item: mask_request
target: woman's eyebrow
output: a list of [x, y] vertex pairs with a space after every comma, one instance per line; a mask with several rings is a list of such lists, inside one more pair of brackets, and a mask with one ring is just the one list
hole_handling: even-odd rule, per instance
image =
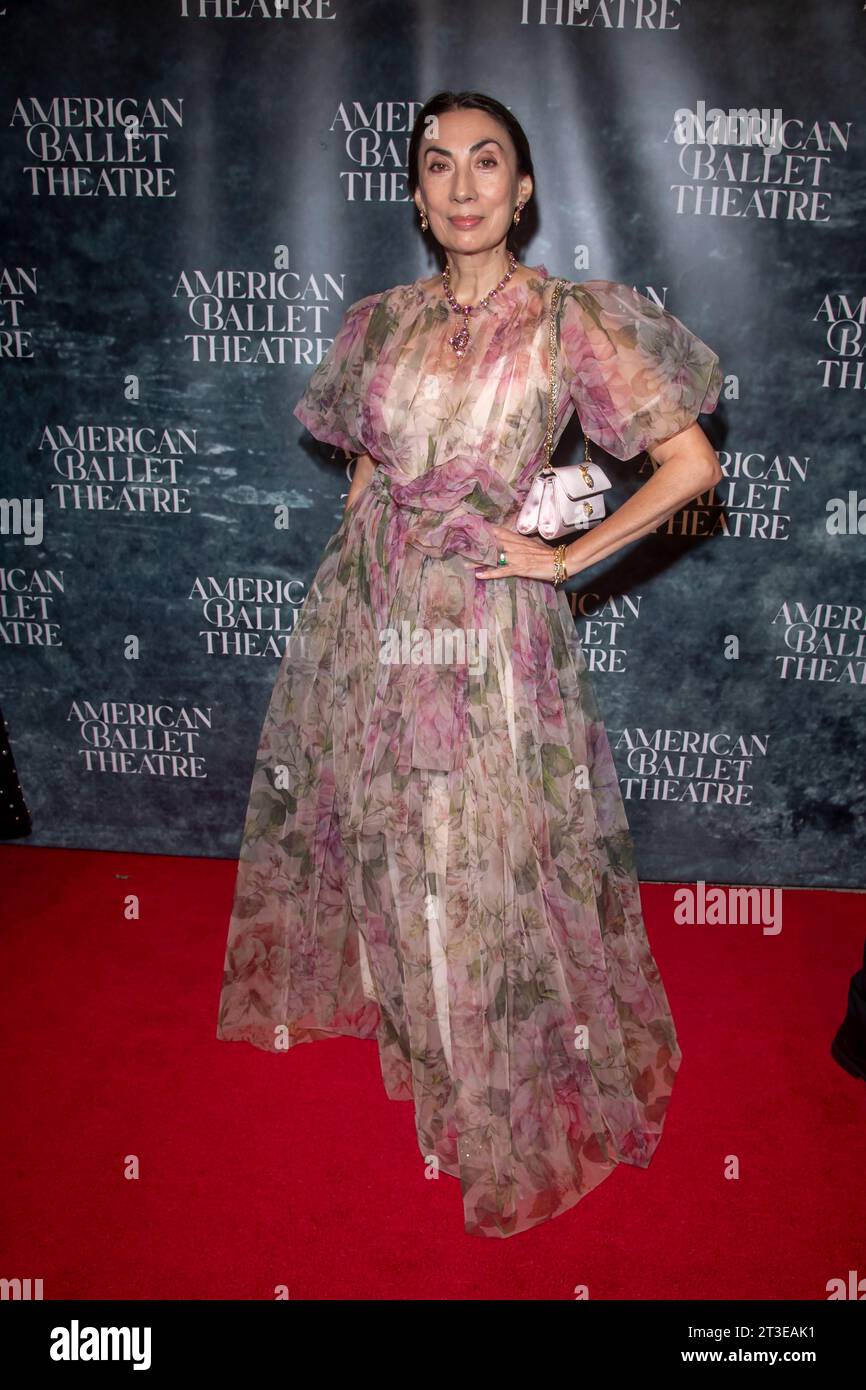
[[[494, 137], [488, 137], [473, 144], [469, 149], [470, 154], [488, 143], [492, 143], [503, 149], [500, 142]], [[436, 145], [425, 145], [425, 154], [434, 152], [444, 154], [450, 156], [453, 152], [443, 147]]]

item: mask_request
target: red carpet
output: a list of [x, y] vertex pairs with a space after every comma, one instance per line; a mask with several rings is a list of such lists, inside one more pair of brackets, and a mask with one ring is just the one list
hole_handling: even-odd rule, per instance
[[[215, 1038], [216, 1010], [235, 869], [233, 862], [19, 847], [1, 847], [6, 905], [2, 947], [5, 1136], [0, 1163], [4, 1213], [0, 1277], [43, 1279], [45, 1299], [272, 1299], [283, 1284], [292, 1299], [572, 1299], [579, 1284], [595, 1299], [825, 1299], [828, 1279], [866, 1276], [866, 1085], [838, 1068], [828, 1047], [845, 1011], [849, 978], [862, 962], [866, 899], [860, 894], [786, 889], [782, 932], [766, 937], [759, 926], [676, 926], [672, 885], [644, 885], [643, 898], [650, 940], [670, 998], [684, 1055], [660, 1148], [646, 1171], [623, 1165], [569, 1213], [505, 1241], [465, 1236], [457, 1180], [426, 1181], [409, 1105], [384, 1096], [375, 1043], [341, 1038], [304, 1045], [279, 1056]], [[124, 897], [133, 892], [141, 901], [138, 921], [124, 918]], [[737, 1181], [724, 1176], [732, 1154], [740, 1162]], [[124, 1178], [125, 1164], [139, 1163], [139, 1180]]]

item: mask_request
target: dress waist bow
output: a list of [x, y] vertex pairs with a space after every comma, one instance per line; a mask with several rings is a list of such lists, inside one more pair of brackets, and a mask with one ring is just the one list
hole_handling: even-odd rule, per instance
[[405, 775], [413, 768], [452, 772], [463, 768], [466, 751], [469, 674], [483, 674], [491, 657], [492, 636], [486, 625], [485, 581], [475, 580], [474, 567], [496, 565], [498, 549], [490, 524], [509, 524], [518, 514], [523, 496], [498, 473], [480, 459], [459, 455], [411, 479], [378, 464], [368, 485], [375, 500], [394, 512], [377, 523], [390, 526], [389, 552], [399, 556], [398, 594], [390, 608], [402, 628], [378, 634], [381, 645], [373, 702], [366, 721], [359, 773], [353, 790], [349, 826], [374, 825], [383, 815], [390, 824], [400, 820], [399, 810], [385, 806], [375, 792], [377, 778], [382, 791], [390, 784], [390, 772]]

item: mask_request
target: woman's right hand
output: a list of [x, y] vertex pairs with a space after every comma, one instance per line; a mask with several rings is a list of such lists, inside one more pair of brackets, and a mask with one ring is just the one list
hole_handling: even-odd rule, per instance
[[374, 459], [368, 454], [364, 453], [356, 456], [353, 474], [345, 505], [346, 509], [354, 503], [371, 480], [376, 464]]

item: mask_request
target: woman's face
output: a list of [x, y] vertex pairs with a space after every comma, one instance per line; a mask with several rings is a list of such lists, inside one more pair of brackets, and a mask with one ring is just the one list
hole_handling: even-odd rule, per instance
[[508, 131], [494, 118], [481, 110], [465, 109], [443, 113], [431, 119], [421, 139], [418, 157], [419, 186], [413, 195], [417, 207], [426, 211], [432, 233], [446, 251], [464, 253], [492, 249], [505, 240], [517, 202], [525, 203], [532, 193], [532, 179], [527, 175], [518, 177], [516, 153]]

